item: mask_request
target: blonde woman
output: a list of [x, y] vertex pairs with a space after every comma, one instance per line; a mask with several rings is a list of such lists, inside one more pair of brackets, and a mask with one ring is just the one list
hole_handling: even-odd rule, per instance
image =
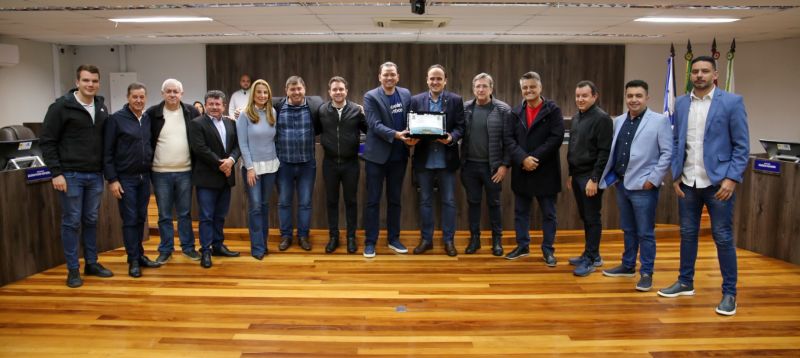
[[246, 182], [246, 189], [248, 197], [248, 224], [251, 243], [251, 255], [258, 260], [262, 260], [264, 256], [268, 255], [267, 240], [269, 228], [268, 219], [269, 202], [275, 181], [276, 173], [280, 164], [275, 151], [276, 113], [272, 106], [272, 92], [270, 86], [263, 78], [255, 81], [250, 89], [246, 105], [236, 123], [239, 144], [243, 160], [242, 175]]

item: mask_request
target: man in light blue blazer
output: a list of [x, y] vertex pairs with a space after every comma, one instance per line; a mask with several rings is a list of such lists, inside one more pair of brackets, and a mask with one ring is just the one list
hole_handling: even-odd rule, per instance
[[640, 270], [640, 279], [634, 288], [640, 291], [649, 291], [652, 286], [653, 267], [656, 252], [655, 233], [655, 218], [660, 186], [670, 164], [673, 147], [673, 136], [669, 119], [664, 115], [647, 109], [648, 93], [648, 84], [640, 80], [632, 80], [625, 85], [625, 97], [628, 113], [617, 117], [614, 122], [614, 135], [611, 148], [611, 155], [603, 172], [599, 187], [603, 189], [616, 184], [616, 196], [620, 214], [620, 226], [624, 233], [624, 249], [621, 265], [602, 272], [604, 276], [615, 277], [635, 277], [636, 259], [638, 252], [641, 265]]
[[400, 78], [396, 64], [389, 62], [380, 65], [379, 81], [382, 85], [367, 92], [364, 97], [364, 106], [368, 128], [364, 153], [367, 190], [367, 202], [364, 210], [365, 244], [363, 255], [369, 258], [374, 257], [379, 228], [379, 210], [384, 180], [386, 182], [387, 206], [387, 229], [388, 247], [398, 253], [407, 253], [407, 248], [399, 241], [400, 224], [401, 192], [409, 155], [408, 147], [416, 144], [418, 140], [408, 137], [406, 114], [410, 106], [411, 96], [408, 89], [396, 86]]
[[734, 315], [736, 311], [736, 291], [737, 273], [736, 248], [733, 238], [734, 192], [737, 183], [741, 183], [748, 160], [749, 152], [749, 133], [746, 113], [742, 97], [716, 88], [714, 82], [718, 76], [715, 60], [707, 55], [691, 60], [691, 77], [694, 87], [692, 93], [678, 98], [675, 106], [674, 139], [672, 167], [674, 189], [678, 197], [681, 232], [680, 269], [678, 280], [671, 286], [658, 291], [659, 296], [676, 297], [682, 295], [694, 295], [693, 280], [697, 251], [699, 226], [703, 205], [707, 207], [711, 219], [712, 235], [717, 248], [717, 254], [723, 281], [722, 286], [723, 297], [715, 312], [722, 315]]

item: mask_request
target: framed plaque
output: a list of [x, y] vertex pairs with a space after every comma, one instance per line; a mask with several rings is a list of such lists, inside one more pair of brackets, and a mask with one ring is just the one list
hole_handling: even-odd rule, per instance
[[408, 129], [411, 137], [416, 138], [446, 138], [447, 134], [445, 130], [446, 122], [446, 116], [444, 113], [428, 112], [410, 112], [407, 116]]

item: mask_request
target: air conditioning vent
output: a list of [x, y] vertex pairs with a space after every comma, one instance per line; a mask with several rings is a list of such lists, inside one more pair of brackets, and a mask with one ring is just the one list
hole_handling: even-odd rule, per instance
[[451, 19], [449, 18], [430, 18], [408, 17], [403, 17], [399, 18], [373, 18], [373, 22], [377, 27], [384, 28], [412, 28], [416, 29], [425, 28], [442, 28], [446, 26]]

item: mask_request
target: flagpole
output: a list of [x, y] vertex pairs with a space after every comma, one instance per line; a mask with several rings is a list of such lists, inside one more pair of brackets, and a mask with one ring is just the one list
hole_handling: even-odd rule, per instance
[[727, 92], [734, 93], [735, 90], [734, 85], [735, 84], [734, 79], [734, 68], [735, 48], [736, 44], [735, 43], [735, 37], [731, 44], [730, 49], [727, 54], [726, 78], [725, 91]]
[[690, 40], [687, 40], [687, 51], [684, 57], [686, 61], [685, 87], [685, 93], [687, 94], [691, 92], [693, 88], [693, 85], [691, 79], [691, 62], [694, 56], [692, 52], [692, 49]]
[[664, 115], [668, 116], [670, 120], [670, 123], [674, 123], [673, 118], [676, 88], [674, 72], [675, 68], [674, 61], [675, 53], [674, 44], [671, 44], [670, 49], [670, 55], [667, 60], [667, 71], [665, 85], [663, 104], [663, 111]]

